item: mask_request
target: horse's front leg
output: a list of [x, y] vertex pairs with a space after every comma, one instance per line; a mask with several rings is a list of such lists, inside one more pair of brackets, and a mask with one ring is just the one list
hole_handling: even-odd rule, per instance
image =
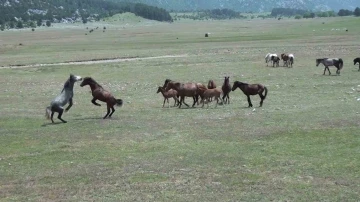
[[65, 110], [66, 113], [71, 107], [72, 107], [73, 103], [72, 97], [69, 101], [69, 105], [68, 106]]
[[247, 94], [247, 98], [249, 106], [247, 107], [253, 107], [252, 103], [251, 102], [250, 96], [248, 95]]
[[331, 73], [328, 66], [326, 67], [329, 73], [330, 76], [331, 74]]
[[102, 106], [100, 104], [96, 103], [96, 100], [98, 99], [94, 98], [90, 101], [95, 105], [98, 106]]

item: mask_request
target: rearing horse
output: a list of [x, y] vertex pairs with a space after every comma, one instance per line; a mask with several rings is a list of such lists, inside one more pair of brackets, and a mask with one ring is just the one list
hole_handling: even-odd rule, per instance
[[[259, 95], [261, 99], [260, 103], [260, 107], [262, 107], [263, 102], [265, 99], [267, 95], [268, 90], [267, 89], [264, 85], [260, 84], [249, 84], [238, 81], [235, 81], [232, 88], [232, 91], [236, 90], [236, 89], [238, 86], [247, 97], [248, 102], [249, 106], [247, 107], [251, 107], [253, 106], [251, 102], [250, 95]], [[264, 95], [261, 93], [265, 92], [265, 94]]]
[[[95, 105], [97, 106], [101, 106], [100, 104], [96, 103], [96, 100], [99, 100], [106, 103], [107, 105], [107, 112], [105, 116], [102, 118], [104, 119], [108, 117], [110, 118], [115, 111], [114, 107], [115, 105], [120, 106], [122, 106], [123, 102], [122, 99], [116, 99], [110, 92], [106, 90], [99, 84], [93, 79], [90, 77], [85, 77], [81, 84], [79, 85], [82, 87], [86, 85], [89, 85], [91, 89], [93, 97], [94, 98], [90, 101]], [[112, 110], [110, 114], [110, 109]]]
[[67, 121], [63, 120], [61, 117], [64, 111], [64, 106], [68, 103], [69, 103], [68, 107], [65, 110], [66, 113], [73, 105], [73, 99], [72, 101], [73, 95], [73, 91], [74, 83], [81, 80], [82, 79], [80, 76], [76, 76], [72, 74], [70, 74], [70, 76], [68, 80], [64, 83], [64, 86], [61, 92], [51, 103], [46, 109], [46, 113], [45, 115], [47, 119], [51, 119], [52, 123], [54, 123], [53, 118], [54, 113], [57, 112], [58, 114], [58, 119], [62, 121], [63, 123], [67, 123]]

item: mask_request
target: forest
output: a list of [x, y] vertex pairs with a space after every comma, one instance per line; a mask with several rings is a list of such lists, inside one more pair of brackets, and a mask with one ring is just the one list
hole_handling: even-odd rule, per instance
[[54, 22], [67, 22], [69, 23], [79, 21], [86, 23], [90, 20], [98, 21], [102, 18], [112, 16], [112, 15], [126, 12], [130, 12], [142, 17], [152, 20], [173, 22], [172, 18], [169, 13], [165, 9], [138, 3], [126, 3], [95, 0], [45, 0], [19, 1], [13, 0], [0, 0], [0, 22], [1, 30], [14, 28], [33, 27], [45, 25], [49, 26]]

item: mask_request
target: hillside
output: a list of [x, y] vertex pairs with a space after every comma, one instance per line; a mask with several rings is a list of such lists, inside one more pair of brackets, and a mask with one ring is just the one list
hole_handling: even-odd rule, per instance
[[48, 24], [52, 22], [61, 22], [66, 23], [81, 22], [85, 23], [88, 21], [97, 21], [103, 18], [112, 16], [118, 13], [130, 12], [147, 19], [162, 21], [172, 21], [170, 14], [164, 9], [139, 3], [123, 2], [115, 2], [100, 0], [30, 0], [32, 1], [24, 0], [0, 0], [0, 20], [1, 30], [8, 28], [21, 28], [24, 26], [29, 26], [33, 27], [42, 25], [45, 20]]
[[200, 10], [204, 9], [227, 8], [232, 9], [237, 11], [246, 12], [252, 11], [253, 12], [257, 12], [270, 11], [274, 8], [281, 7], [303, 9], [316, 11], [333, 10], [337, 11], [341, 9], [348, 9], [353, 10], [357, 7], [360, 7], [360, 0], [180, 0], [182, 1], [176, 0], [111, 0], [117, 2], [138, 2], [160, 7], [170, 10], [180, 11], [181, 10]]

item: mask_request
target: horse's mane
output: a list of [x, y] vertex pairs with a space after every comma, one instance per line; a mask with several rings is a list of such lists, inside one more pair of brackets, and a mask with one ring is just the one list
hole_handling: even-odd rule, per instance
[[248, 85], [250, 84], [238, 81], [236, 81], [234, 82], [240, 85]]
[[85, 81], [85, 79], [90, 81], [88, 82], [96, 85], [102, 88], [103, 88], [100, 84], [95, 81], [92, 77], [88, 77], [84, 78]]

